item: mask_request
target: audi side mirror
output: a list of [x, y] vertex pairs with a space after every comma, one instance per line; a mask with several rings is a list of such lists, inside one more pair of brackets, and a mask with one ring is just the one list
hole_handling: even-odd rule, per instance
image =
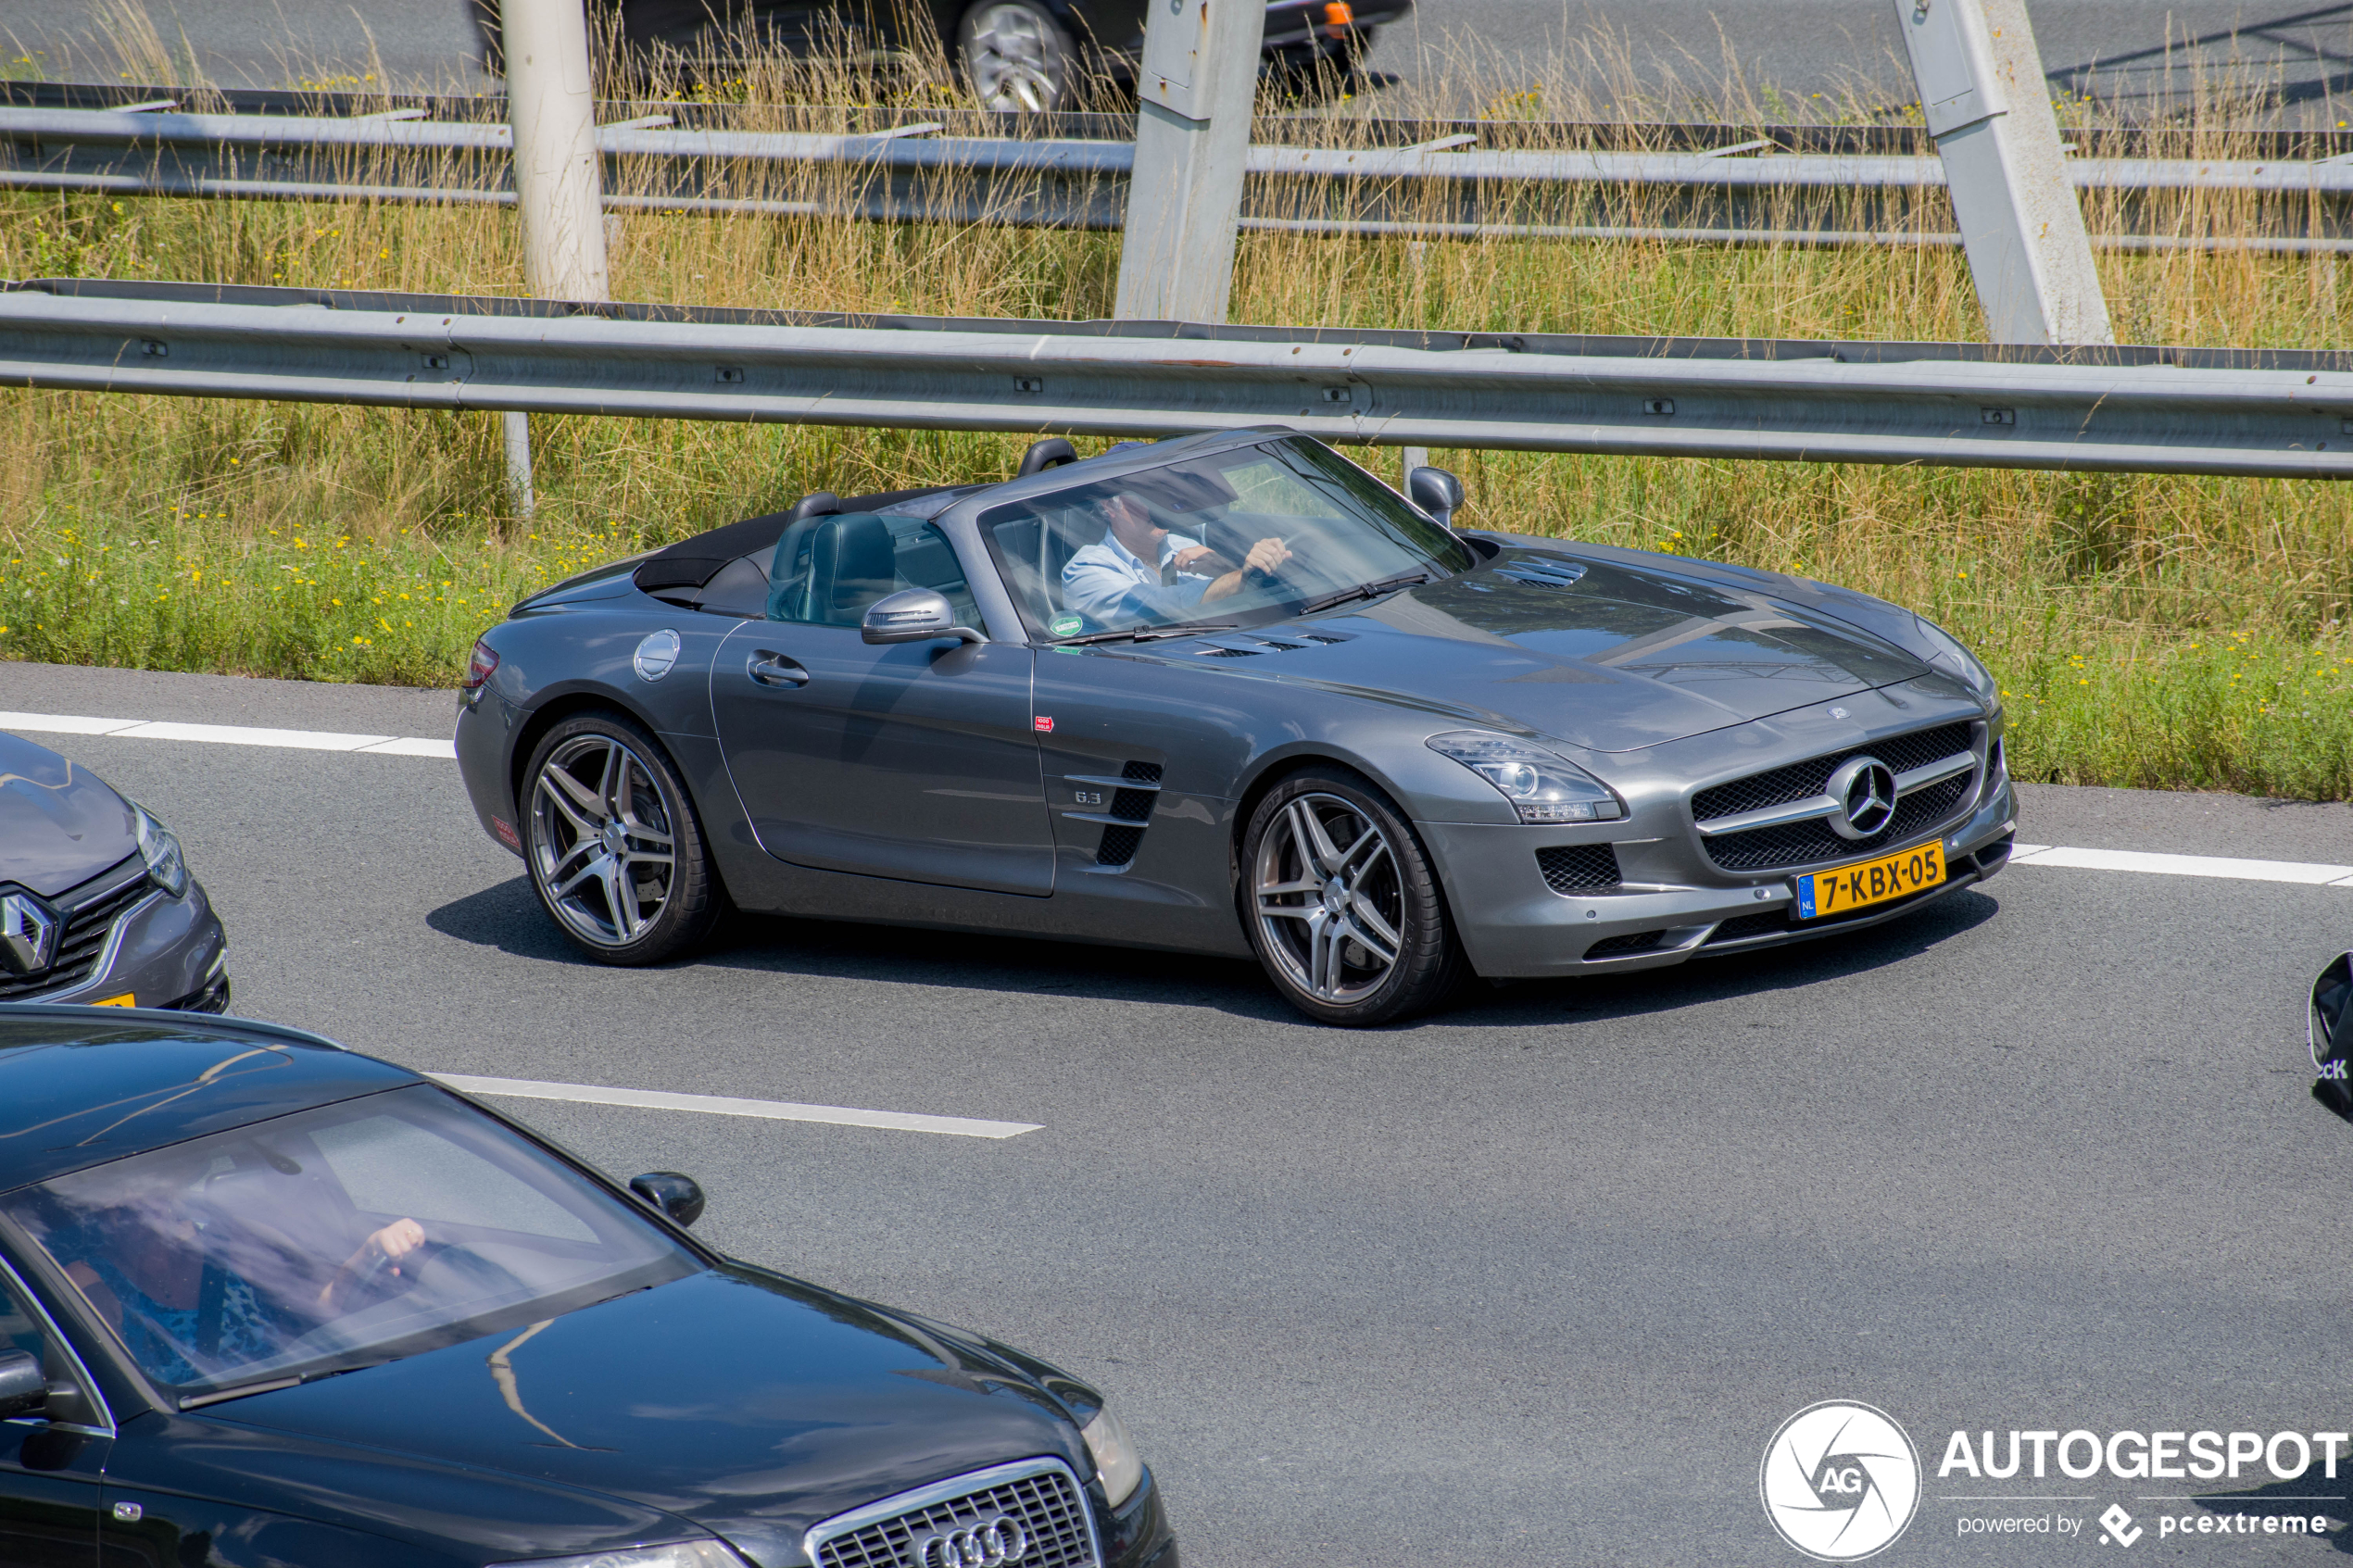
[[2353, 953], [2344, 953], [2324, 967], [2312, 986], [2308, 1015], [2308, 1040], [2316, 1072], [2315, 1096], [2348, 1120], [2353, 1120]]
[[41, 1411], [48, 1399], [48, 1382], [39, 1360], [30, 1353], [13, 1350], [0, 1354], [0, 1421]]
[[673, 1172], [656, 1172], [637, 1175], [627, 1184], [633, 1193], [683, 1227], [690, 1227], [704, 1211], [706, 1200], [703, 1191], [691, 1177]]
[[894, 593], [875, 602], [866, 610], [862, 622], [862, 641], [872, 646], [928, 641], [951, 637], [966, 643], [984, 643], [987, 639], [979, 631], [955, 623], [954, 610], [944, 595], [929, 589], [911, 589]]
[[1443, 525], [1451, 528], [1453, 515], [1463, 505], [1464, 488], [1458, 478], [1447, 470], [1429, 467], [1420, 467], [1414, 470], [1407, 479], [1407, 495], [1414, 504]]

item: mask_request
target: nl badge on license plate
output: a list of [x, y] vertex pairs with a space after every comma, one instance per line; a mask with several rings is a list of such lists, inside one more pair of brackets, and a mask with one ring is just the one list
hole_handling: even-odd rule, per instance
[[1933, 841], [1898, 853], [1794, 878], [1798, 921], [1810, 920], [1906, 897], [1940, 884], [1946, 876], [1942, 843]]

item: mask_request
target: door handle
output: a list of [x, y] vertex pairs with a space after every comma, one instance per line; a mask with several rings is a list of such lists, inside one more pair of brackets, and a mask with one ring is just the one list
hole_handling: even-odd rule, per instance
[[747, 673], [754, 683], [765, 685], [799, 687], [807, 684], [811, 678], [809, 671], [793, 660], [772, 650], [754, 651], [747, 664]]

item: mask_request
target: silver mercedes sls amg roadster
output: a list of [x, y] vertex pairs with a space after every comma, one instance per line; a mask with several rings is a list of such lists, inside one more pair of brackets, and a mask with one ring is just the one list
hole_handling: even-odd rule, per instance
[[1460, 486], [1438, 470], [1416, 470], [1409, 500], [1315, 440], [1258, 429], [1123, 447], [1082, 462], [1063, 441], [1039, 442], [1010, 482], [843, 499], [825, 494], [583, 575], [528, 599], [479, 641], [463, 690], [456, 740], [464, 780], [485, 831], [522, 858], [547, 913], [585, 953], [611, 964], [648, 964], [688, 949], [728, 908], [1254, 958], [1298, 1009], [1330, 1024], [1370, 1025], [1432, 1006], [1462, 979], [1615, 973], [1857, 930], [1995, 874], [2015, 836], [1997, 688], [1949, 633], [1899, 606], [1808, 580], [1626, 549], [1450, 527]]

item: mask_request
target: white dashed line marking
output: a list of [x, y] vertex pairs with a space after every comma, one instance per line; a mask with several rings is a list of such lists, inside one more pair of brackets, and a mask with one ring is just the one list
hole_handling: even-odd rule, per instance
[[236, 745], [298, 749], [368, 753], [455, 760], [454, 743], [447, 739], [94, 717], [0, 711], [0, 730], [38, 734], [60, 734]]
[[996, 1139], [1009, 1138], [1039, 1129], [1043, 1124], [888, 1111], [787, 1102], [446, 1073], [424, 1074], [468, 1095], [539, 1098], [787, 1121], [808, 1122]]

